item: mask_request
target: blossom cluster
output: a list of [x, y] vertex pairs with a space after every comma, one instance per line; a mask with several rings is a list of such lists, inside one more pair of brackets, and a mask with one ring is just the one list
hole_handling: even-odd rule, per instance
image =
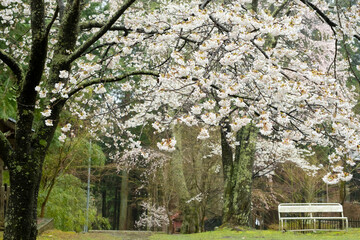
[[154, 227], [161, 227], [165, 225], [165, 226], [169, 224], [169, 219], [165, 208], [161, 206], [157, 206], [146, 202], [143, 202], [141, 205], [144, 211], [140, 216], [139, 220], [135, 223], [138, 228], [142, 228], [146, 227], [150, 229]]

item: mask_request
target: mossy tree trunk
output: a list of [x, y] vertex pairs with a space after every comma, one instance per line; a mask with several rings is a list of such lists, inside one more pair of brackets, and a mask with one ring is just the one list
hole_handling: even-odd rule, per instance
[[174, 135], [177, 142], [177, 148], [173, 155], [170, 165], [171, 171], [172, 180], [176, 185], [180, 208], [183, 218], [181, 229], [181, 233], [190, 233], [199, 232], [199, 226], [196, 211], [191, 203], [187, 203], [191, 196], [190, 195], [186, 182], [183, 170], [183, 157], [182, 153], [183, 149], [182, 142], [182, 134], [184, 130], [182, 126], [180, 125], [174, 127], [173, 130]]
[[228, 223], [232, 225], [241, 225], [250, 226], [251, 209], [251, 197], [252, 173], [254, 162], [254, 157], [256, 141], [257, 131], [253, 125], [249, 124], [238, 131], [236, 135], [236, 141], [240, 144], [233, 150], [230, 146], [226, 136], [229, 131], [229, 126], [223, 127], [221, 130], [222, 157], [225, 187], [224, 194], [223, 221], [224, 223]]
[[[38, 158], [35, 157], [23, 158], [16, 162], [17, 164], [9, 168], [10, 172], [10, 193], [9, 204], [7, 209], [5, 225], [5, 235], [4, 239], [36, 239], [37, 231], [36, 215], [37, 213], [37, 198], [41, 176], [41, 166], [39, 165]], [[28, 163], [33, 161], [34, 165]]]

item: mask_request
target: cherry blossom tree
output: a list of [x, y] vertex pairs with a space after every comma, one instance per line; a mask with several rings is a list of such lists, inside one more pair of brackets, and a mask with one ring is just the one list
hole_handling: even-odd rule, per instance
[[[216, 126], [222, 126], [222, 153], [225, 181], [225, 189], [233, 189], [237, 186], [251, 186], [250, 174], [245, 177], [244, 170], [239, 175], [245, 178], [246, 184], [242, 184], [236, 181], [239, 169], [246, 169], [247, 174], [253, 165], [253, 158], [256, 138], [254, 134], [258, 128], [259, 136], [270, 142], [280, 142], [279, 147], [286, 151], [298, 146], [322, 145], [336, 149], [329, 159], [332, 165], [331, 171], [324, 177], [324, 181], [334, 183], [351, 180], [350, 167], [354, 165], [353, 154], [359, 151], [358, 121], [352, 109], [356, 102], [356, 95], [345, 86], [348, 78], [356, 76], [352, 70], [353, 66], [339, 51], [339, 41], [346, 41], [353, 46], [358, 39], [358, 25], [339, 23], [355, 16], [359, 5], [352, 5], [347, 11], [348, 17], [341, 18], [342, 9], [335, 11], [326, 1], [318, 1], [316, 5], [307, 1], [269, 1], [258, 3], [258, 1], [240, 1], [219, 5], [206, 0], [204, 4], [193, 2], [174, 5], [169, 4], [154, 12], [156, 16], [144, 18], [141, 13], [130, 16], [126, 26], [130, 29], [139, 29], [144, 25], [146, 33], [159, 33], [145, 40], [141, 38], [141, 44], [151, 58], [154, 65], [160, 68], [160, 76], [158, 80], [144, 79], [133, 88], [133, 97], [139, 96], [140, 101], [129, 110], [136, 116], [124, 123], [124, 126], [142, 126], [153, 120], [152, 126], [158, 133], [168, 129], [171, 124], [201, 125], [205, 127], [198, 138], [206, 138], [209, 130]], [[243, 202], [239, 197], [240, 188], [225, 197], [224, 215], [226, 221], [243, 224], [248, 223], [249, 201], [243, 206], [239, 206]], [[176, 147], [176, 137], [169, 137], [158, 144], [161, 150], [173, 151]], [[297, 154], [291, 156], [293, 161], [304, 160]], [[252, 131], [243, 129], [250, 124], [255, 127]], [[163, 18], [168, 12], [171, 17]]]
[[[243, 138], [248, 145], [247, 136], [251, 136], [253, 132], [243, 129], [250, 125], [266, 140], [284, 142], [281, 146], [314, 145], [330, 146], [336, 149], [330, 160], [334, 167], [324, 181], [334, 182], [351, 178], [346, 166], [354, 163], [352, 156], [359, 151], [358, 121], [352, 110], [356, 100], [354, 93], [346, 87], [347, 78], [354, 77], [353, 65], [338, 50], [339, 41], [343, 41], [351, 46], [359, 39], [359, 3], [342, 10], [325, 1], [288, 0], [255, 1], [244, 0], [232, 1], [124, 1], [70, 0], [64, 1], [19, 0], [15, 1], [2, 1], [0, 5], [1, 17], [0, 58], [3, 69], [0, 74], [10, 78], [16, 99], [16, 116], [15, 145], [11, 145], [4, 134], [0, 132], [0, 155], [10, 170], [11, 193], [7, 213], [4, 239], [36, 239], [36, 204], [43, 162], [50, 143], [58, 126], [62, 111], [66, 108], [81, 120], [92, 119], [84, 124], [94, 136], [101, 133], [113, 140], [113, 145], [119, 149], [128, 148], [142, 148], [138, 138], [130, 129], [144, 126], [150, 122], [157, 132], [163, 132], [174, 124], [203, 125], [199, 138], [205, 138], [214, 126], [222, 126], [223, 141], [228, 157], [222, 159], [232, 160], [237, 146], [247, 147], [238, 142]], [[160, 149], [170, 151], [176, 149], [176, 139], [170, 136], [158, 144]], [[65, 141], [72, 126], [65, 124], [61, 129], [60, 141]], [[132, 102], [126, 103], [125, 110], [119, 107], [124, 103], [119, 96], [129, 93]], [[315, 41], [310, 34], [317, 25], [320, 39]], [[237, 139], [238, 131], [249, 132]], [[239, 218], [239, 211], [233, 214], [235, 223]], [[111, 129], [109, 122], [115, 123], [117, 127]]]

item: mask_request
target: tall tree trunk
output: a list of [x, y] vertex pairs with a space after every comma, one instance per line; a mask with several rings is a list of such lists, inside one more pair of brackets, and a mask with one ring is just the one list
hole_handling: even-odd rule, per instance
[[119, 206], [118, 197], [118, 191], [116, 186], [115, 188], [115, 192], [114, 207], [113, 225], [113, 229], [116, 230], [118, 230], [118, 204]]
[[127, 219], [128, 199], [128, 172], [125, 170], [123, 170], [122, 173], [121, 187], [120, 194], [120, 203], [119, 230], [126, 230], [127, 224]]
[[225, 186], [224, 197], [223, 218], [223, 222], [235, 225], [243, 225], [250, 226], [251, 208], [251, 196], [252, 176], [252, 172], [254, 161], [254, 157], [257, 133], [256, 132], [256, 128], [250, 124], [237, 131], [236, 140], [240, 145], [236, 145], [235, 154], [227, 141], [226, 136], [230, 129], [229, 126], [222, 128], [221, 134], [222, 156]]
[[182, 136], [183, 126], [175, 126], [173, 130], [175, 138], [177, 142], [177, 148], [172, 157], [170, 164], [172, 180], [175, 184], [179, 198], [180, 204], [180, 208], [183, 218], [181, 229], [181, 233], [191, 233], [198, 232], [199, 228], [197, 215], [195, 210], [191, 203], [186, 203], [190, 198], [190, 194], [187, 187], [183, 170], [183, 162], [182, 155], [183, 147], [181, 142], [182, 140]]
[[106, 218], [107, 216], [107, 211], [106, 206], [107, 208], [106, 201], [106, 190], [105, 188], [102, 192], [102, 217]]

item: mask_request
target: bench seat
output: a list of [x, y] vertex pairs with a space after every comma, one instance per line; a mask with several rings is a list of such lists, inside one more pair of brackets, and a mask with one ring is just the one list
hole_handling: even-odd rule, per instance
[[311, 220], [316, 219], [323, 220], [330, 219], [328, 220], [344, 219], [344, 220], [348, 218], [346, 217], [282, 217], [282, 219], [287, 220]]
[[[289, 230], [290, 231], [317, 231], [319, 230], [324, 231], [324, 230], [328, 231], [339, 230], [337, 229], [320, 229], [315, 227], [317, 222], [323, 220], [341, 220], [344, 230], [348, 231], [348, 219], [343, 214], [343, 208], [341, 204], [335, 203], [282, 203], [284, 204], [279, 204], [278, 208], [279, 218], [279, 230], [287, 231], [289, 229], [285, 229], [287, 220], [310, 220], [310, 225], [314, 228]], [[337, 213], [342, 216], [312, 216], [317, 215], [322, 213]], [[294, 215], [305, 214], [309, 216], [282, 216], [285, 214], [292, 214]]]

